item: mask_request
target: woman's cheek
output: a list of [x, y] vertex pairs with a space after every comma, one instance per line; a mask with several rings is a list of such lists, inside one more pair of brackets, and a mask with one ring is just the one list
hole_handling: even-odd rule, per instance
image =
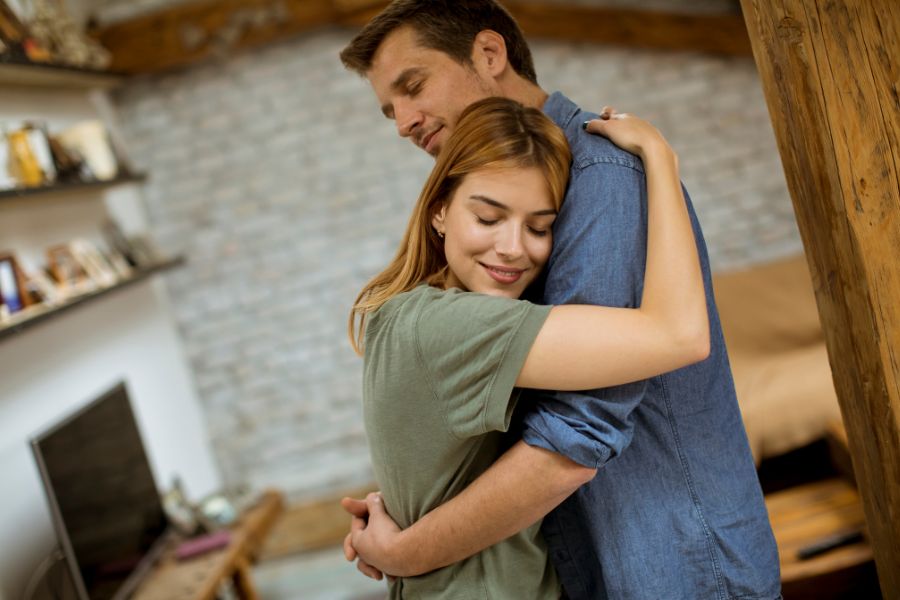
[[535, 261], [542, 267], [543, 267], [549, 259], [550, 254], [552, 250], [552, 236], [548, 234], [548, 235], [540, 239], [541, 242], [539, 252], [538, 250], [538, 255], [540, 259]]

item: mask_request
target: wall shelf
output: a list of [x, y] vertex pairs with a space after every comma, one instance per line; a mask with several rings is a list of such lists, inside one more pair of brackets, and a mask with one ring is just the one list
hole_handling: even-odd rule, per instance
[[111, 286], [96, 289], [71, 298], [60, 304], [51, 306], [45, 305], [37, 305], [29, 307], [13, 314], [5, 320], [0, 321], [0, 341], [18, 334], [33, 326], [58, 316], [76, 307], [111, 293], [125, 288], [147, 279], [160, 272], [182, 266], [186, 261], [183, 255], [163, 261], [151, 266], [138, 269], [129, 277], [121, 280]]
[[88, 90], [93, 89], [107, 90], [120, 86], [126, 79], [125, 75], [76, 67], [25, 62], [0, 58], [0, 85], [39, 88], [70, 89]]
[[109, 180], [99, 180], [63, 183], [58, 183], [33, 187], [23, 187], [4, 189], [0, 189], [0, 201], [13, 198], [31, 197], [69, 192], [95, 189], [99, 190], [129, 183], [141, 183], [147, 180], [147, 175], [142, 173], [126, 173]]

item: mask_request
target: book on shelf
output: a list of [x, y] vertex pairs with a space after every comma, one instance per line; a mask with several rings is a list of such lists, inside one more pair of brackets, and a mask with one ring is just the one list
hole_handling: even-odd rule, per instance
[[5, 134], [0, 150], [0, 189], [45, 187], [63, 183], [84, 183], [98, 181], [111, 181], [131, 172], [127, 162], [111, 142], [109, 134], [104, 124], [98, 120], [86, 120], [74, 124], [58, 132], [50, 133], [46, 125], [29, 122], [18, 124], [0, 124]]

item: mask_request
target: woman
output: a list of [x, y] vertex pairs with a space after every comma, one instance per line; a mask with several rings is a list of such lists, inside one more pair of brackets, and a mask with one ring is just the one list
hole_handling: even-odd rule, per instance
[[[591, 127], [643, 160], [648, 186], [648, 253], [641, 308], [625, 309], [590, 306], [539, 306], [517, 299], [539, 275], [551, 253], [551, 228], [566, 189], [570, 157], [564, 135], [540, 112], [506, 99], [490, 98], [468, 107], [441, 153], [417, 203], [398, 253], [390, 265], [363, 288], [350, 315], [350, 336], [356, 350], [364, 354], [364, 409], [374, 468], [388, 512], [403, 529], [461, 491], [497, 458], [520, 388], [575, 390], [605, 387], [650, 377], [704, 359], [709, 347], [707, 314], [699, 263], [678, 176], [677, 159], [661, 135], [645, 121], [607, 111], [607, 119]], [[469, 558], [421, 576], [396, 579], [391, 585], [391, 598], [559, 598], [560, 588], [536, 524]]]

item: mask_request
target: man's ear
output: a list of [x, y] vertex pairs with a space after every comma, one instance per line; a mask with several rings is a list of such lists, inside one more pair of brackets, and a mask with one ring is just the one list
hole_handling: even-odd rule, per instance
[[476, 36], [473, 45], [473, 52], [472, 59], [474, 64], [495, 79], [500, 77], [508, 65], [506, 44], [503, 36], [492, 30], [482, 30]]
[[445, 232], [445, 227], [446, 203], [441, 203], [440, 209], [435, 211], [432, 217], [432, 226], [437, 233], [442, 234]]

